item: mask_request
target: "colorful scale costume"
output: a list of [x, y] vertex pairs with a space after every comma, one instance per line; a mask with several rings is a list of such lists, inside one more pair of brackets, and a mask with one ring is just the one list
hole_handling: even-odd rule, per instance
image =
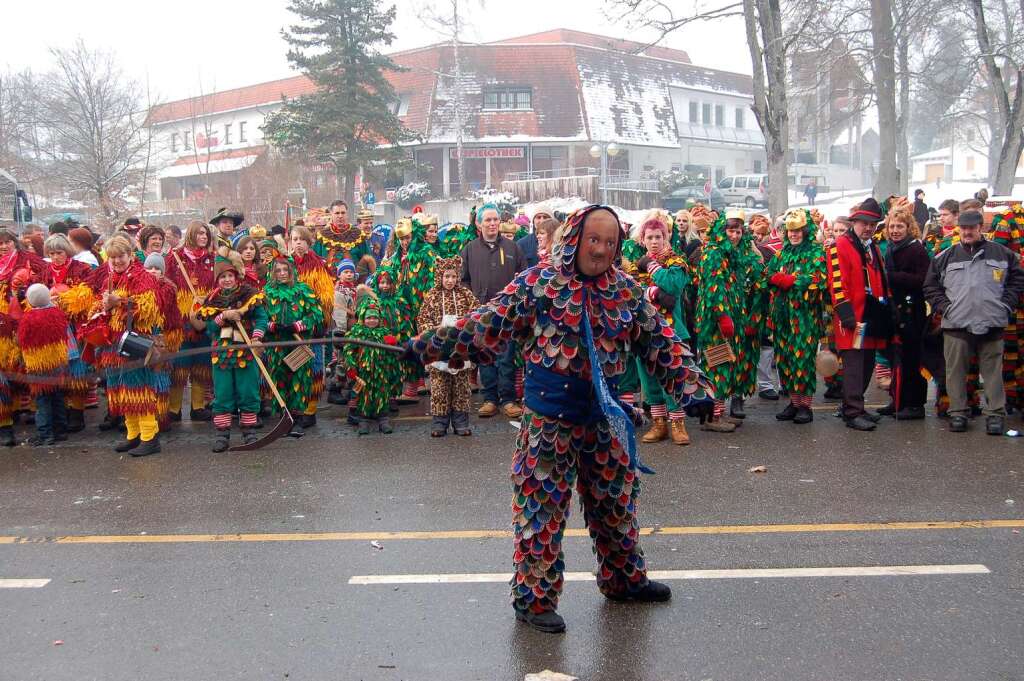
[[[266, 311], [269, 319], [267, 341], [295, 340], [296, 335], [303, 339], [317, 337], [323, 329], [323, 311], [316, 297], [307, 285], [296, 280], [294, 267], [289, 261], [283, 259], [276, 261], [287, 263], [293, 272], [289, 283], [281, 284], [271, 273], [271, 279], [264, 289]], [[312, 396], [313, 384], [313, 368], [311, 360], [294, 372], [284, 363], [284, 357], [292, 351], [292, 347], [271, 347], [266, 350], [266, 364], [276, 385], [293, 415], [303, 414]]]
[[799, 245], [794, 246], [787, 238], [779, 254], [769, 262], [767, 270], [768, 279], [772, 283], [770, 295], [770, 323], [775, 343], [775, 355], [782, 387], [793, 397], [808, 397], [813, 395], [817, 387], [815, 364], [818, 344], [824, 332], [822, 288], [825, 280], [824, 252], [812, 235], [813, 222], [809, 210], [795, 209], [787, 214], [787, 230], [802, 226], [804, 237]]
[[573, 487], [577, 487], [599, 565], [597, 580], [603, 593], [620, 594], [647, 586], [644, 556], [639, 544], [636, 505], [640, 489], [632, 429], [613, 397], [615, 382], [633, 353], [642, 358], [646, 369], [683, 405], [706, 398], [706, 383], [694, 365], [688, 349], [644, 297], [641, 287], [615, 267], [593, 279], [576, 273], [576, 255], [586, 216], [602, 207], [593, 206], [571, 215], [552, 256], [552, 266], [531, 268], [519, 274], [497, 297], [456, 324], [420, 335], [412, 346], [425, 362], [460, 360], [492, 363], [509, 342], [517, 342], [526, 361], [526, 407], [512, 464], [515, 574], [510, 582], [514, 608], [535, 613], [556, 609], [563, 583], [564, 557], [561, 546]]

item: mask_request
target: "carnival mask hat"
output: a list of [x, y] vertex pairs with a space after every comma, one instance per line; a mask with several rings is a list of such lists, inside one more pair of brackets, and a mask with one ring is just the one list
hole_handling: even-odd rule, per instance
[[706, 230], [712, 225], [716, 218], [715, 214], [708, 207], [703, 204], [695, 204], [689, 211], [691, 225], [695, 228], [702, 228]]
[[395, 228], [394, 233], [395, 238], [401, 239], [411, 235], [412, 234], [413, 226], [412, 219], [408, 218], [400, 218]]
[[357, 216], [357, 220], [361, 221], [365, 219], [370, 219], [371, 221], [374, 217], [374, 213], [371, 209], [363, 208], [358, 211]]
[[746, 214], [744, 210], [739, 208], [728, 208], [725, 215], [726, 220], [730, 220], [734, 219], [746, 223]]
[[618, 262], [621, 256], [622, 244], [626, 237], [624, 233], [618, 216], [612, 208], [602, 205], [594, 204], [573, 211], [566, 219], [565, 224], [559, 228], [559, 236], [552, 248], [551, 261], [554, 266], [559, 269], [562, 275], [570, 277], [576, 275], [575, 262], [579, 243], [587, 216], [596, 211], [601, 210], [609, 212], [615, 219], [619, 227], [619, 237], [617, 251], [614, 258], [614, 262]]
[[518, 226], [513, 222], [502, 222], [499, 226], [499, 233], [503, 235], [514, 235], [518, 230]]
[[256, 224], [249, 228], [248, 233], [250, 237], [258, 242], [266, 238], [268, 233], [265, 227], [259, 224]]

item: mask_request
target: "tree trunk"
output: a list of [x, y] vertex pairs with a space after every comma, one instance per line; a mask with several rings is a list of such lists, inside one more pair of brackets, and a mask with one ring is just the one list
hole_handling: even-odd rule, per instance
[[899, 193], [900, 180], [896, 162], [897, 140], [893, 18], [891, 0], [871, 0], [871, 23], [874, 81], [879, 118], [880, 153], [878, 174], [874, 188], [874, 195], [880, 200]]
[[897, 163], [899, 171], [899, 195], [909, 196], [909, 183], [912, 170], [909, 158], [909, 144], [907, 130], [907, 124], [910, 114], [910, 88], [909, 37], [905, 29], [899, 42], [899, 97], [899, 116], [897, 120]]
[[999, 196], [1012, 196], [1014, 189], [1017, 169], [1024, 146], [1024, 82], [1024, 68], [1016, 73], [1016, 82], [1014, 88], [1015, 95], [1010, 107], [1010, 114], [1003, 133], [1003, 143], [1001, 147], [993, 185], [994, 195]]

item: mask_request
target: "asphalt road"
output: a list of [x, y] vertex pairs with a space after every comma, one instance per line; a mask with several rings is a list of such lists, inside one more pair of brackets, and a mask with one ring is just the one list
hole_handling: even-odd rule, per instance
[[[138, 461], [112, 453], [110, 439], [91, 434], [47, 451], [25, 447], [0, 453], [0, 579], [50, 580], [38, 588], [0, 588], [0, 681], [211, 679], [519, 679], [547, 668], [585, 679], [914, 679], [1024, 679], [1024, 440], [947, 432], [939, 420], [899, 424], [887, 419], [875, 434], [848, 431], [823, 408], [809, 427], [777, 423], [770, 417], [778, 405], [752, 401], [747, 425], [731, 436], [693, 431], [693, 446], [647, 445], [642, 454], [658, 474], [646, 478], [640, 517], [650, 569], [679, 571], [886, 566], [942, 566], [949, 574], [766, 576], [762, 573], [689, 573], [672, 581], [674, 600], [654, 607], [608, 603], [585, 578], [595, 564], [577, 511], [566, 544], [568, 569], [584, 580], [568, 582], [560, 609], [570, 628], [564, 636], [538, 634], [513, 621], [504, 580], [510, 568], [508, 461], [515, 432], [506, 420], [476, 421], [474, 438], [431, 440], [421, 407], [406, 408], [393, 436], [358, 437], [326, 408], [308, 436], [253, 453], [213, 455], [210, 430], [185, 424], [165, 437], [163, 454]], [[397, 575], [465, 575], [466, 583], [394, 583]]]

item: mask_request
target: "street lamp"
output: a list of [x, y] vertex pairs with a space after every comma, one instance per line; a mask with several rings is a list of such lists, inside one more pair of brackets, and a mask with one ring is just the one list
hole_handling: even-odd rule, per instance
[[596, 159], [600, 158], [600, 180], [602, 195], [602, 203], [607, 205], [608, 201], [607, 190], [607, 184], [608, 162], [609, 157], [615, 157], [619, 152], [619, 146], [614, 142], [607, 143], [601, 142], [595, 142], [591, 147], [589, 151], [591, 156]]

